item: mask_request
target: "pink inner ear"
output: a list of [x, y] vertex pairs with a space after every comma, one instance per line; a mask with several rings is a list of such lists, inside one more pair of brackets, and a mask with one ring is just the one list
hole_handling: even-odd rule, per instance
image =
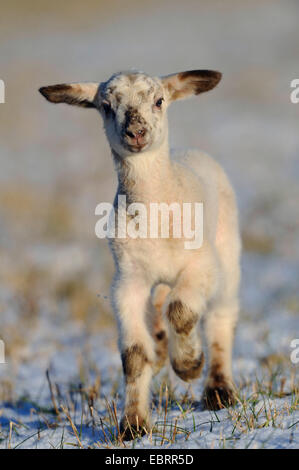
[[219, 71], [205, 70], [191, 70], [193, 71], [180, 72], [180, 73], [167, 76], [162, 79], [164, 86], [167, 91], [170, 100], [173, 101], [178, 99], [182, 99], [208, 91], [214, 88], [218, 84], [221, 79], [222, 75]]

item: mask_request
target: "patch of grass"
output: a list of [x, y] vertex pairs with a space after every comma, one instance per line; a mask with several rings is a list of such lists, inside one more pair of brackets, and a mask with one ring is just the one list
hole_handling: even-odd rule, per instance
[[62, 386], [56, 383], [48, 372], [48, 383], [52, 405], [42, 407], [25, 397], [16, 403], [12, 403], [12, 407], [16, 408], [25, 404], [32, 404], [32, 414], [38, 421], [38, 432], [32, 434], [32, 428], [26, 424], [22, 425], [22, 419], [16, 420], [5, 430], [0, 430], [0, 437], [7, 447], [23, 447], [25, 443], [31, 439], [40, 439], [47, 430], [60, 435], [59, 441], [49, 438], [48, 446], [63, 448], [75, 447], [80, 448], [133, 448], [145, 441], [154, 448], [177, 447], [189, 441], [198, 443], [198, 447], [207, 447], [232, 448], [240, 446], [240, 442], [244, 442], [244, 447], [253, 448], [258, 441], [258, 447], [267, 446], [272, 434], [268, 432], [266, 439], [256, 438], [263, 429], [275, 430], [279, 429], [284, 431], [292, 443], [299, 424], [295, 417], [291, 419], [292, 415], [299, 409], [299, 392], [295, 379], [290, 381], [291, 375], [287, 373], [287, 368], [274, 362], [267, 363], [267, 367], [258, 371], [263, 373], [262, 378], [249, 379], [237, 389], [237, 402], [235, 406], [216, 411], [204, 411], [194, 400], [191, 387], [182, 392], [170, 384], [167, 375], [163, 376], [161, 383], [155, 382], [151, 406], [151, 428], [146, 430], [146, 436], [142, 437], [138, 432], [133, 435], [134, 439], [129, 442], [124, 441], [119, 431], [119, 424], [124, 397], [118, 395], [124, 391], [120, 385], [121, 373], [116, 376], [109, 398], [104, 396], [101, 389], [102, 385], [100, 375], [90, 385], [85, 373], [81, 383], [69, 383]]
[[256, 253], [266, 255], [273, 253], [275, 248], [275, 242], [272, 238], [265, 234], [261, 235], [254, 234], [249, 232], [242, 232], [242, 246], [244, 251]]
[[[266, 428], [279, 429], [285, 429], [284, 421], [286, 416], [298, 409], [298, 393], [292, 392], [293, 401], [292, 406], [286, 403], [282, 407], [271, 398], [260, 391], [248, 397], [240, 396], [236, 406], [217, 412], [211, 412], [208, 419], [203, 419], [199, 422], [201, 414], [195, 414], [191, 401], [188, 408], [178, 411], [169, 406], [167, 387], [163, 392], [163, 406], [158, 414], [154, 408], [153, 413], [154, 423], [151, 429], [147, 431], [146, 437], [151, 447], [174, 447], [193, 438], [193, 434], [197, 433], [197, 437], [200, 447], [200, 437], [211, 433], [218, 433], [218, 445], [215, 441], [211, 447], [216, 445], [223, 448], [235, 446], [242, 437], [250, 433]], [[122, 440], [118, 425], [120, 418], [120, 410], [115, 399], [106, 400], [105, 409], [101, 410], [100, 415], [95, 411], [96, 407], [95, 399], [90, 400], [88, 393], [83, 393], [80, 409], [68, 405], [59, 405], [60, 422], [52, 413], [51, 421], [41, 418], [41, 409], [35, 412], [46, 424], [45, 428], [41, 427], [40, 431], [56, 427], [61, 429], [61, 440], [59, 444], [60, 448], [74, 447], [85, 448], [95, 447], [102, 448], [130, 447], [134, 448], [142, 439], [140, 434], [136, 433], [133, 441], [128, 443]], [[12, 446], [11, 440], [13, 432], [17, 438], [19, 423], [12, 423], [8, 437], [8, 446]], [[85, 434], [89, 428], [93, 433], [93, 443], [87, 445], [84, 441]], [[65, 429], [67, 425], [74, 436], [74, 441], [70, 441], [69, 435], [65, 436]], [[36, 434], [28, 433], [28, 437], [18, 442], [15, 446], [20, 446]], [[294, 422], [287, 428], [295, 432], [298, 422]], [[249, 448], [254, 441], [255, 435], [246, 443]], [[226, 424], [223, 432], [222, 424]], [[2, 440], [6, 438], [0, 436]]]

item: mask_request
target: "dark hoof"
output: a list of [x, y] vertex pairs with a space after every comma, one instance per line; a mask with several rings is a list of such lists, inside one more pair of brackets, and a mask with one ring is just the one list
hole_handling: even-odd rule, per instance
[[203, 396], [202, 400], [204, 408], [210, 410], [219, 410], [227, 407], [232, 406], [236, 403], [235, 395], [231, 387], [223, 385], [223, 386], [210, 387], [206, 387]]
[[146, 425], [145, 421], [139, 420], [138, 421], [142, 423], [137, 425], [135, 417], [132, 419], [125, 417], [121, 420], [120, 425], [120, 436], [122, 440], [126, 441], [130, 441], [143, 436], [146, 434]]
[[173, 360], [172, 365], [173, 369], [178, 376], [183, 380], [187, 382], [191, 381], [200, 377], [203, 368], [204, 362], [204, 355], [202, 352], [199, 359], [187, 359], [180, 361]]

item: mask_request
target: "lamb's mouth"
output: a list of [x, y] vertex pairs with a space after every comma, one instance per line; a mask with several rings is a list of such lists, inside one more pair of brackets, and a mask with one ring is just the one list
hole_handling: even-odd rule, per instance
[[132, 145], [129, 146], [131, 151], [135, 152], [139, 152], [146, 147], [147, 144], [145, 143], [146, 144]]
[[133, 144], [124, 143], [125, 148], [131, 152], [133, 153], [137, 153], [142, 151], [146, 146], [147, 148], [148, 142], [145, 142], [147, 143], [132, 145]]

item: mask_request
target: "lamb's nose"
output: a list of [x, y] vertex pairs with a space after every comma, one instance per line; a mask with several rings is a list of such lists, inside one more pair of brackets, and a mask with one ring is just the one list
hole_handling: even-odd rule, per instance
[[129, 130], [126, 130], [125, 133], [128, 137], [133, 138], [135, 138], [135, 134]]
[[144, 128], [142, 128], [133, 132], [131, 130], [127, 129], [125, 133], [127, 136], [133, 139], [137, 139], [144, 137], [146, 133], [146, 129]]
[[146, 129], [144, 128], [141, 129], [137, 131], [137, 136], [135, 137], [144, 137], [146, 133]]

